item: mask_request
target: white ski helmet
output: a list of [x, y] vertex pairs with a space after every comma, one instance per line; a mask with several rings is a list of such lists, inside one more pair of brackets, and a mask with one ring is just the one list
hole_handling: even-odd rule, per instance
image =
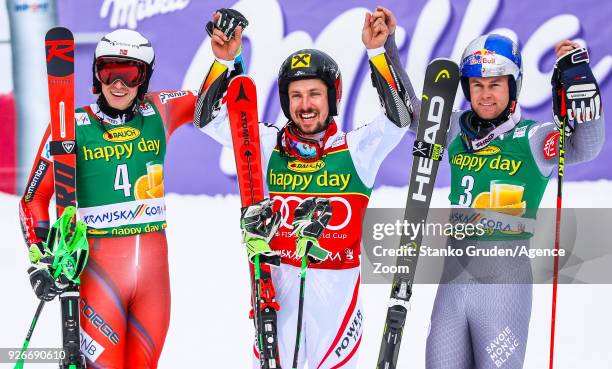
[[101, 83], [97, 75], [96, 65], [100, 59], [107, 58], [114, 58], [132, 60], [144, 63], [145, 67], [145, 79], [143, 83], [139, 85], [138, 93], [138, 97], [142, 99], [147, 91], [149, 82], [154, 69], [155, 55], [153, 48], [149, 40], [137, 31], [126, 29], [118, 29], [105, 35], [97, 44], [94, 56], [94, 61], [92, 66], [93, 76], [93, 93], [101, 93]]
[[461, 60], [460, 70], [461, 74], [461, 83], [464, 94], [470, 101], [469, 85], [468, 81], [470, 77], [484, 77], [501, 76], [506, 75], [510, 76], [509, 83], [510, 101], [516, 101], [520, 93], [523, 78], [521, 55], [517, 44], [507, 37], [496, 34], [488, 34], [477, 38], [470, 42], [464, 51]]

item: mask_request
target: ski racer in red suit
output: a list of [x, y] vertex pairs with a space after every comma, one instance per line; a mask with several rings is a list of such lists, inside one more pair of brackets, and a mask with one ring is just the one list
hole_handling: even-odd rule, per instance
[[[90, 257], [81, 279], [80, 317], [82, 337], [81, 349], [90, 368], [156, 368], [164, 343], [170, 319], [170, 290], [168, 270], [163, 170], [167, 141], [177, 127], [192, 121], [197, 94], [190, 91], [148, 92], [148, 86], [154, 67], [154, 51], [149, 41], [135, 30], [119, 29], [104, 36], [97, 45], [93, 65], [93, 90], [98, 96], [97, 101], [75, 110], [77, 155], [77, 199], [79, 216], [88, 226]], [[53, 160], [49, 153], [50, 129], [46, 129], [23, 196], [20, 203], [20, 220], [27, 245], [42, 245], [49, 230], [49, 203], [53, 193]], [[29, 269], [31, 282], [38, 297], [50, 301], [66, 287], [53, 280], [45, 265], [35, 264]]]

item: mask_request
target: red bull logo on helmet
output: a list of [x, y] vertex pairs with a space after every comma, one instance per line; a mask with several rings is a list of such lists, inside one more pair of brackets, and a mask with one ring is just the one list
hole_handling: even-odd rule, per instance
[[496, 56], [495, 52], [485, 49], [479, 49], [470, 55], [465, 63], [470, 65], [483, 64], [481, 65], [489, 64], [496, 64]]

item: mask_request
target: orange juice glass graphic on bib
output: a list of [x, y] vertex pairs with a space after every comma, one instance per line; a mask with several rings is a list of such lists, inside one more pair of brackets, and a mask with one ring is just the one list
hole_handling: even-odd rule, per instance
[[526, 202], [522, 200], [524, 190], [524, 186], [521, 184], [500, 180], [491, 181], [490, 186], [490, 208], [493, 208], [495, 211], [516, 216], [522, 216], [525, 212]]
[[501, 180], [495, 180], [490, 182], [490, 192], [482, 192], [475, 198], [472, 204], [472, 208], [491, 209], [497, 212], [515, 216], [522, 216], [525, 212], [526, 202], [522, 200], [524, 189], [524, 185], [520, 183]]
[[163, 177], [163, 166], [161, 163], [151, 162], [147, 162], [147, 174], [140, 177], [136, 182], [135, 196], [137, 200], [156, 198], [160, 198], [164, 196]]

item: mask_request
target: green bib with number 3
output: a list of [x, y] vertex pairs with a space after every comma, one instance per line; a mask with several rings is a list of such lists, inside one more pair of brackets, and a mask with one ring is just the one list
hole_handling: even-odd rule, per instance
[[[494, 212], [508, 216], [534, 219], [549, 178], [542, 175], [532, 155], [529, 140], [529, 131], [536, 122], [531, 120], [523, 120], [512, 130], [496, 138], [487, 146], [477, 152], [469, 152], [465, 147], [459, 134], [453, 139], [448, 149], [451, 172], [451, 191], [449, 198], [451, 205], [456, 206], [483, 209], [489, 209]], [[525, 238], [523, 235], [509, 238]], [[508, 237], [498, 237], [494, 239], [508, 239]]]
[[75, 111], [77, 146], [77, 197], [80, 217], [88, 226], [88, 237], [105, 237], [128, 236], [164, 229], [166, 225], [163, 180], [163, 164], [166, 148], [165, 131], [161, 117], [154, 105], [145, 102], [138, 105], [139, 113], [131, 120], [119, 125], [104, 123], [88, 109], [79, 109]]

